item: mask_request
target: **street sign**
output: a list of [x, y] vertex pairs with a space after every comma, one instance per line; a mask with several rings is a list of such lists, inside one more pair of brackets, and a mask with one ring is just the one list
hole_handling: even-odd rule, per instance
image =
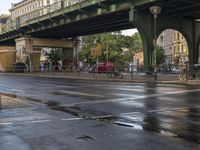
[[103, 55], [102, 54], [102, 49], [101, 44], [96, 44], [96, 46], [91, 49], [91, 53], [90, 51], [91, 56], [96, 57]]

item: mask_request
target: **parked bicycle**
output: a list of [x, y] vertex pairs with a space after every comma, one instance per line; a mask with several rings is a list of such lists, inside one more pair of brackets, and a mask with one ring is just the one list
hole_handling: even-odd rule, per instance
[[196, 64], [195, 63], [194, 68], [193, 70], [188, 70], [190, 69], [186, 66], [187, 67], [182, 67], [181, 71], [179, 75], [179, 80], [183, 80], [188, 81], [186, 80], [194, 79], [199, 80], [200, 78], [200, 64]]
[[106, 72], [107, 76], [110, 78], [118, 78], [123, 79], [123, 75], [118, 71], [108, 71], [110, 72]]

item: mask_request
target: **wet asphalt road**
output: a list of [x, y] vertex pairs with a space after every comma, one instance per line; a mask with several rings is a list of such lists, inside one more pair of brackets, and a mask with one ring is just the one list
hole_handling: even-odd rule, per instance
[[0, 119], [0, 150], [80, 150], [130, 150], [139, 149], [144, 150], [153, 149], [178, 149], [182, 150], [186, 149], [200, 149], [200, 89], [196, 87], [182, 85], [152, 84], [142, 83], [138, 84], [122, 82], [90, 81], [32, 77], [14, 76], [10, 76], [0, 75], [1, 106]]

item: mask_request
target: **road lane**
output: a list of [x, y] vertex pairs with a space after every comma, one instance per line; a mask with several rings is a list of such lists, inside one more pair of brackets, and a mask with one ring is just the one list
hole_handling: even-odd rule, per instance
[[[170, 138], [171, 142], [176, 144], [178, 150], [183, 146], [185, 141], [193, 146], [191, 147], [186, 144], [185, 148], [190, 149], [197, 148], [195, 144], [200, 142], [200, 129], [199, 125], [200, 107], [200, 103], [199, 99], [200, 95], [200, 89], [195, 87], [179, 85], [153, 84], [141, 84], [98, 81], [84, 81], [74, 80], [56, 79], [54, 80], [47, 78], [26, 77], [0, 76], [0, 92], [9, 94], [20, 99], [16, 101], [25, 104], [29, 104], [30, 109], [25, 108], [14, 109], [9, 112], [4, 110], [0, 115], [2, 117], [4, 113], [4, 119], [0, 119], [0, 125], [6, 128], [17, 125], [17, 126], [24, 125], [29, 128], [34, 124], [41, 127], [47, 133], [49, 132], [43, 127], [47, 125], [51, 126], [57, 124], [63, 127], [65, 120], [69, 124], [74, 124], [77, 120], [79, 123], [88, 122], [83, 126], [90, 126], [90, 123], [94, 121], [97, 122], [97, 126], [100, 126], [99, 130], [108, 131], [104, 129], [105, 124], [109, 124], [109, 128], [119, 128], [119, 130], [133, 131], [137, 130], [139, 135], [145, 133], [148, 137], [150, 133], [154, 136], [153, 141], [157, 149], [160, 145], [156, 144], [156, 140], [160, 135], [163, 139]], [[60, 132], [61, 129], [52, 127], [55, 132]], [[177, 144], [175, 140], [182, 140], [181, 144]], [[101, 138], [105, 138], [102, 134]], [[115, 137], [116, 139], [120, 139], [119, 137]], [[170, 145], [168, 148], [172, 148]]]

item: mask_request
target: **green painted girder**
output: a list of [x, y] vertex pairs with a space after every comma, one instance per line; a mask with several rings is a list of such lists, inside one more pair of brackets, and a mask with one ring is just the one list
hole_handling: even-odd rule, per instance
[[150, 4], [157, 2], [160, 2], [162, 0], [133, 0], [134, 4], [136, 7], [145, 5]]
[[[54, 12], [50, 13], [51, 15], [48, 14], [37, 18], [38, 19], [33, 19], [28, 22], [29, 24], [30, 25], [38, 22], [39, 21], [43, 21], [47, 20], [51, 18], [54, 18], [59, 17], [63, 15], [72, 16], [72, 19], [75, 15], [76, 19], [73, 21], [77, 21], [81, 20], [81, 17], [76, 17], [80, 15], [82, 16], [86, 14], [88, 10], [84, 10], [87, 9], [95, 9], [95, 12], [89, 12], [89, 17], [93, 17], [99, 15], [105, 14], [106, 13], [110, 13], [115, 11], [119, 11], [123, 9], [126, 9], [130, 7], [130, 2], [127, 1], [129, 0], [124, 0], [112, 1], [115, 3], [108, 4], [108, 3], [107, 0], [90, 0], [86, 1], [83, 1], [82, 3], [74, 5], [75, 6], [68, 7]], [[97, 11], [97, 9], [102, 9], [105, 11]], [[107, 6], [107, 7], [100, 7], [102, 6]], [[111, 6], [110, 7], [110, 9], [108, 6], [107, 5]], [[85, 19], [84, 17], [83, 19]], [[85, 11], [82, 11], [83, 10]]]
[[[110, 0], [112, 1], [104, 0], [87, 0], [67, 8], [61, 9], [39, 17], [28, 21], [27, 24], [25, 24], [19, 28], [14, 31], [18, 31], [17, 32], [21, 29], [25, 31], [19, 33], [24, 34], [30, 34], [49, 29], [73, 23], [92, 18], [97, 17], [100, 15], [105, 15], [105, 14], [117, 12], [125, 9], [129, 9], [133, 7], [133, 3], [136, 7], [139, 6], [145, 5], [150, 3], [158, 1], [159, 0]], [[2, 39], [1, 34], [0, 37], [0, 42], [4, 41], [9, 39], [13, 37], [7, 36], [8, 37]], [[4, 34], [8, 35], [9, 31], [8, 33]]]
[[[133, 3], [129, 0], [114, 0], [110, 1], [104, 0], [88, 0], [77, 4], [70, 7], [65, 8], [39, 17], [35, 19], [29, 20], [26, 24], [15, 30], [13, 30], [18, 32], [19, 30], [21, 34], [31, 34], [35, 33], [39, 31], [42, 31], [61, 26], [73, 23], [78, 23], [84, 20], [97, 17], [98, 20], [98, 16], [106, 15], [124, 10], [129, 10]], [[0, 35], [0, 42], [8, 40], [12, 38], [14, 36], [7, 36], [7, 38], [3, 38], [4, 33], [3, 35]], [[11, 32], [8, 32], [4, 34], [7, 35]], [[20, 31], [20, 30], [26, 31], [24, 33]]]

